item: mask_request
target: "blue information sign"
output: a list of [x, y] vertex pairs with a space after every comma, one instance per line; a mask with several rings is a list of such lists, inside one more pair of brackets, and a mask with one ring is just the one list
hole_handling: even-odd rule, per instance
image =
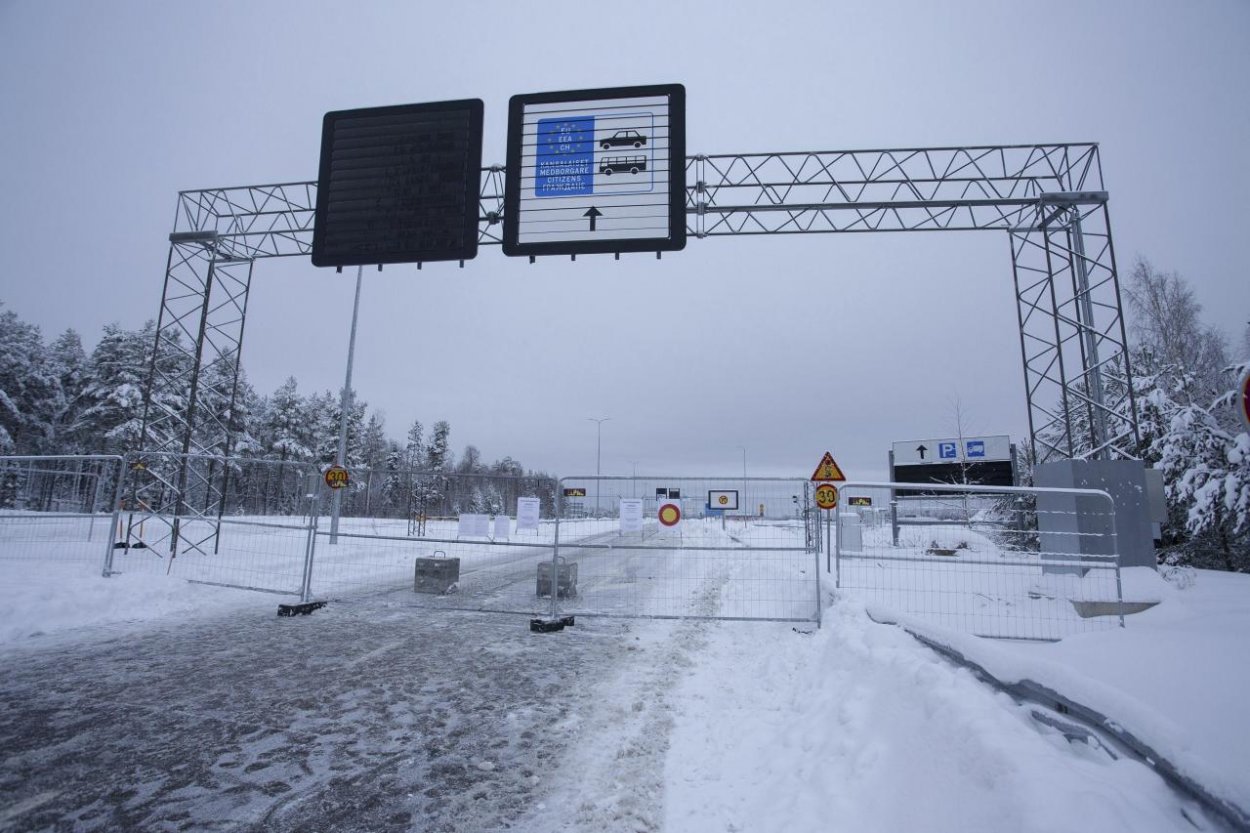
[[539, 197], [560, 197], [592, 194], [594, 190], [594, 140], [595, 118], [591, 116], [576, 118], [551, 118], [538, 120], [535, 180], [535, 195]]
[[956, 443], [950, 442], [941, 442], [939, 445], [939, 458], [944, 459], [957, 459], [957, 447]]

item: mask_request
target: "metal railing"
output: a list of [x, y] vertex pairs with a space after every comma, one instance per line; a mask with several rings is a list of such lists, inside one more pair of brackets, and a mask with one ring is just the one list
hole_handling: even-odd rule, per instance
[[[915, 495], [916, 483], [848, 483], [841, 486], [833, 558], [827, 568], [834, 573], [836, 588], [851, 591], [875, 608], [956, 630], [989, 637], [1052, 640], [1074, 633], [1125, 624], [1113, 499], [1103, 491], [924, 484], [925, 495]], [[873, 500], [872, 507], [850, 505], [855, 498]]]
[[555, 570], [569, 572], [570, 590], [554, 600], [552, 615], [564, 615], [820, 622], [819, 559], [804, 521], [810, 511], [809, 482], [797, 479], [718, 477], [583, 477], [561, 478]]
[[117, 496], [123, 480], [124, 462], [123, 457], [106, 455], [60, 455], [56, 456], [0, 456], [0, 560], [52, 563], [86, 562], [99, 566], [102, 554], [112, 545], [117, 524]]

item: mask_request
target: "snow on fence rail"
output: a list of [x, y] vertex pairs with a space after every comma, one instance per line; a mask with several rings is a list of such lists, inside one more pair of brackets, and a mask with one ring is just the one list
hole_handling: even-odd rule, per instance
[[[963, 632], [990, 637], [1053, 640], [1073, 633], [1124, 625], [1113, 500], [1104, 491], [1010, 488], [926, 484], [924, 495], [914, 496], [915, 484], [879, 483], [846, 483], [840, 489], [840, 505], [832, 568], [837, 586], [884, 610]], [[862, 513], [849, 503], [856, 495], [882, 494], [886, 490], [889, 512]]]

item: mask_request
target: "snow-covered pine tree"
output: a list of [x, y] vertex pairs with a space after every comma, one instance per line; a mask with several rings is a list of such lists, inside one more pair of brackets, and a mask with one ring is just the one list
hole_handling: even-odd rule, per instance
[[[310, 399], [313, 421], [316, 426], [315, 443], [317, 461], [324, 465], [333, 464], [337, 459], [339, 439], [341, 428], [341, 398], [327, 391]], [[353, 390], [348, 415], [348, 428], [346, 448], [346, 466], [359, 467], [362, 463], [362, 434], [367, 405]]]
[[430, 472], [438, 472], [451, 469], [452, 461], [449, 446], [450, 425], [446, 420], [440, 420], [433, 425], [431, 437], [426, 452], [425, 469]]
[[49, 452], [52, 448], [55, 432], [55, 419], [62, 401], [59, 380], [49, 359], [38, 328], [21, 321], [14, 312], [0, 310], [0, 453], [36, 454]]
[[[126, 331], [116, 324], [105, 325], [103, 338], [93, 351], [88, 366], [88, 380], [83, 392], [83, 407], [71, 430], [78, 436], [88, 438], [93, 447], [88, 450], [97, 453], [121, 453], [139, 448], [143, 414], [144, 392], [155, 335], [155, 324], [150, 321], [139, 331]], [[154, 407], [164, 407], [179, 412], [185, 409], [186, 393], [177, 391], [160, 391]], [[167, 348], [162, 361], [172, 367], [179, 361], [184, 361]]]
[[270, 459], [302, 461], [308, 461], [313, 456], [311, 434], [312, 420], [305, 400], [298, 392], [298, 383], [294, 377], [288, 377], [267, 401], [262, 410], [260, 432], [264, 439], [262, 447], [264, 455]]
[[377, 412], [369, 415], [364, 427], [361, 442], [361, 459], [364, 466], [371, 470], [375, 469], [380, 470], [384, 467], [388, 450], [388, 441], [385, 434], [385, 417]]
[[60, 394], [57, 411], [54, 417], [55, 441], [55, 453], [82, 453], [90, 450], [84, 439], [73, 435], [72, 427], [84, 407], [83, 396], [88, 380], [88, 360], [79, 335], [74, 329], [68, 329], [53, 342], [48, 351], [52, 369], [56, 375], [60, 386]]
[[415, 419], [408, 430], [404, 450], [404, 467], [410, 470], [415, 470], [421, 468], [425, 462], [425, 449], [423, 435], [424, 428], [420, 421]]

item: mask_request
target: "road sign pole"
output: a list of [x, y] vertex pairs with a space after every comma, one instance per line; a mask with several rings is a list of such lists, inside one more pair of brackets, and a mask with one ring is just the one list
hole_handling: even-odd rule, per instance
[[[840, 520], [837, 524], [835, 545], [834, 548], [834, 560], [835, 588], [840, 589], [840, 553], [842, 542], [842, 530]], [[830, 512], [841, 510], [836, 508]]]
[[832, 538], [831, 532], [832, 530], [832, 510], [826, 510], [826, 544], [827, 572], [830, 572], [830, 561], [833, 557]]
[[[359, 306], [362, 282], [363, 266], [358, 266], [348, 352], [345, 382], [341, 398], [341, 410], [340, 431], [337, 455], [337, 465], [345, 468], [349, 412], [352, 399], [351, 394], [351, 385]], [[339, 524], [343, 489], [334, 489], [332, 509], [330, 545], [336, 545], [338, 541]]]

